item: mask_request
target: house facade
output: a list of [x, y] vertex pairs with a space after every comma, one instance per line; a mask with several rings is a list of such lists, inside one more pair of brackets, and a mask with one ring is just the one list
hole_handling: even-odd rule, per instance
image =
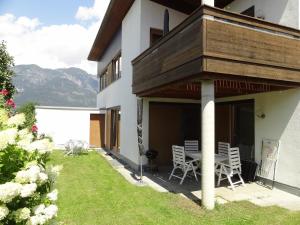
[[[183, 140], [196, 139], [201, 142], [202, 160], [202, 202], [208, 208], [214, 208], [214, 155], [217, 141], [225, 141], [240, 148], [241, 159], [247, 161], [255, 161], [259, 164], [262, 159], [262, 143], [265, 139], [278, 141], [280, 146], [275, 178], [276, 186], [299, 193], [300, 181], [300, 106], [300, 0], [205, 0], [201, 1], [191, 0], [162, 1], [158, 0], [112, 0], [110, 4], [89, 55], [89, 60], [97, 61], [100, 90], [97, 101], [98, 108], [106, 110], [105, 123], [105, 148], [136, 169], [139, 164], [139, 155], [137, 129], [137, 98], [143, 99], [143, 144], [146, 149], [154, 149], [158, 151], [157, 165], [164, 167], [172, 164], [172, 155], [171, 148], [172, 144], [183, 145]], [[169, 33], [162, 31], [168, 20]], [[272, 174], [267, 179], [274, 179]]]

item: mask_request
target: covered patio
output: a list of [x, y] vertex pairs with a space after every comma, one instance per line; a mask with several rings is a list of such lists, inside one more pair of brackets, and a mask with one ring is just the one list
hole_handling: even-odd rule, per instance
[[199, 100], [200, 115], [199, 128], [201, 132], [201, 142], [200, 147], [202, 155], [201, 162], [201, 197], [203, 206], [209, 209], [214, 208], [215, 189], [215, 165], [214, 160], [216, 138], [215, 115], [215, 104], [218, 99], [229, 97], [285, 90], [300, 87], [300, 69], [299, 65], [300, 45], [300, 32], [297, 30], [238, 14], [232, 13], [208, 6], [203, 5], [192, 13], [188, 18], [148, 49], [132, 61], [133, 67], [133, 93], [140, 97], [149, 99], [153, 98]]

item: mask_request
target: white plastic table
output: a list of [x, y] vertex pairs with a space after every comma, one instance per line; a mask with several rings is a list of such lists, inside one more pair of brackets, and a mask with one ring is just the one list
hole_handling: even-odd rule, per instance
[[[195, 153], [187, 152], [186, 151], [186, 156], [187, 156], [195, 160], [195, 159], [201, 161], [202, 157], [202, 153], [200, 152]], [[215, 154], [215, 163], [218, 163], [228, 160], [228, 157], [219, 155], [217, 154]]]

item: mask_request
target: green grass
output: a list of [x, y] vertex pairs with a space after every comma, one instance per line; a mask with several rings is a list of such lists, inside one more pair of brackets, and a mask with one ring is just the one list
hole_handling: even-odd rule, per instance
[[98, 154], [94, 152], [77, 157], [63, 157], [62, 153], [58, 152], [54, 152], [51, 157], [51, 164], [62, 164], [64, 167], [58, 180], [57, 187], [59, 190], [59, 198], [58, 202], [59, 210], [58, 220], [61, 224], [72, 225], [98, 225], [102, 224], [106, 225], [163, 224], [168, 224], [172, 225], [181, 224], [224, 224], [231, 225], [235, 224], [240, 225], [244, 224], [271, 225], [282, 224], [287, 225], [289, 224], [300, 225], [300, 212], [293, 212], [277, 207], [259, 207], [247, 202], [238, 202], [222, 205], [218, 205], [214, 211], [207, 211], [191, 201], [177, 195], [169, 193], [159, 193], [148, 187], [137, 187], [129, 183], [119, 174]]

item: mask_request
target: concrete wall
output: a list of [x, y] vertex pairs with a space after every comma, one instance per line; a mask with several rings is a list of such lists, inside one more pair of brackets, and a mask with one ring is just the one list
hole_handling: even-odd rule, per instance
[[255, 7], [255, 12], [256, 16], [260, 14], [265, 16], [265, 20], [271, 22], [299, 29], [299, 0], [236, 0], [226, 7], [226, 11], [227, 10], [240, 13], [245, 10], [254, 5]]
[[[217, 101], [227, 101], [249, 99], [255, 99], [255, 111], [257, 115], [255, 117], [255, 159], [259, 164], [261, 157], [261, 153], [262, 139], [266, 138], [280, 141], [279, 158], [276, 175], [276, 181], [281, 183], [300, 188], [300, 165], [299, 167], [300, 158], [300, 88], [291, 90], [244, 96], [220, 99]], [[257, 117], [263, 112], [266, 116], [264, 119]]]
[[81, 108], [74, 108], [52, 107], [36, 107], [36, 115], [38, 130], [40, 134], [50, 135], [53, 139], [56, 147], [63, 147], [65, 143], [71, 139], [80, 140], [84, 141], [89, 143], [90, 131], [90, 114], [98, 114], [101, 112], [95, 109]]
[[121, 28], [116, 34], [113, 39], [110, 45], [109, 46], [106, 50], [101, 60], [101, 61], [98, 62], [97, 67], [97, 74], [100, 75], [106, 67], [111, 61], [118, 53], [121, 49], [121, 45], [122, 35]]
[[[147, 0], [136, 0], [122, 22], [121, 44], [122, 48], [122, 74], [121, 78], [113, 83], [98, 94], [97, 99], [97, 108], [110, 108], [120, 106], [121, 110], [121, 122], [120, 127], [121, 131], [120, 136], [120, 155], [134, 164], [138, 164], [139, 162], [137, 140], [137, 134], [136, 127], [137, 123], [136, 119], [137, 111], [137, 107], [136, 96], [132, 94], [132, 68], [131, 61], [150, 46], [150, 28], [155, 28], [162, 29], [163, 23], [163, 18], [165, 7]], [[183, 14], [169, 8], [170, 14], [170, 29], [171, 29], [180, 23], [186, 16]], [[148, 129], [146, 125], [144, 129]], [[148, 145], [147, 140], [146, 143]]]

